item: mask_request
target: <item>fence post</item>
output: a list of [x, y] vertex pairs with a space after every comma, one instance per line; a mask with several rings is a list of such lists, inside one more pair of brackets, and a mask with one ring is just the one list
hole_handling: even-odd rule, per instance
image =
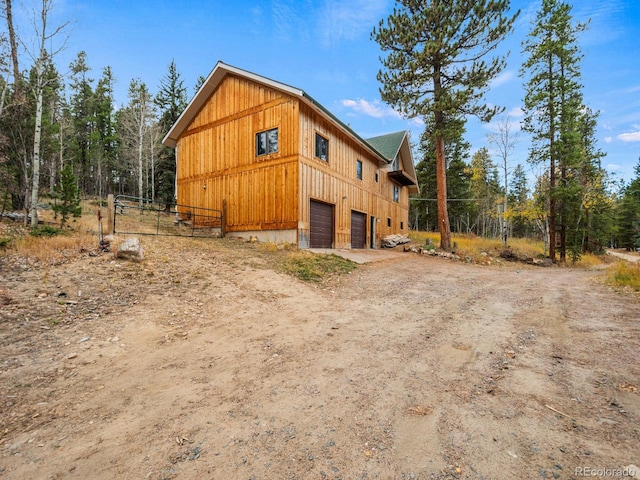
[[106, 230], [107, 235], [114, 235], [114, 217], [115, 207], [114, 198], [113, 194], [108, 194], [107, 201], [108, 205], [107, 206], [107, 232]]
[[226, 199], [223, 199], [222, 204], [222, 209], [221, 230], [221, 238], [224, 238], [225, 234], [226, 227], [227, 211], [227, 203]]

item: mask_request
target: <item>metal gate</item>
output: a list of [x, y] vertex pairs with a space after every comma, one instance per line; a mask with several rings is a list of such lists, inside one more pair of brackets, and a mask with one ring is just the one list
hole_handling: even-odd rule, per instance
[[224, 220], [222, 211], [174, 203], [161, 203], [148, 199], [137, 197], [121, 195], [114, 198], [113, 213], [113, 233], [128, 234], [178, 236], [207, 237], [224, 237]]

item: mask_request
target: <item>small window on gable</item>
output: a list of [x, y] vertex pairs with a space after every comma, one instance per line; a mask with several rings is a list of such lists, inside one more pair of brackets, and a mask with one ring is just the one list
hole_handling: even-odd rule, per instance
[[356, 177], [358, 180], [362, 180], [363, 178], [363, 165], [361, 160], [357, 160], [356, 163]]
[[265, 155], [278, 152], [278, 129], [274, 128], [266, 131], [260, 132], [256, 134], [256, 155], [258, 156]]
[[378, 183], [379, 181], [379, 174], [377, 171], [375, 174], [375, 183]]
[[328, 139], [327, 139], [316, 133], [315, 140], [315, 156], [323, 161], [328, 162]]
[[399, 200], [399, 187], [395, 185], [393, 187], [393, 200], [394, 202], [398, 202]]

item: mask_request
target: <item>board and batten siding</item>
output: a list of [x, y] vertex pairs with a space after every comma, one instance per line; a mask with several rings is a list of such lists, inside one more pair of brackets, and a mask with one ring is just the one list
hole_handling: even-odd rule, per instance
[[[221, 210], [226, 199], [226, 231], [231, 232], [291, 229], [294, 233], [291, 240], [295, 241], [295, 230], [298, 225], [298, 112], [299, 104], [297, 99], [265, 86], [234, 75], [228, 75], [201, 109], [177, 142], [177, 203]], [[278, 152], [267, 155], [256, 156], [256, 133], [278, 127]]]
[[[382, 237], [391, 234], [408, 233], [408, 188], [399, 186], [399, 202], [393, 201], [393, 188], [396, 184], [388, 178], [387, 172], [391, 169], [367, 149], [363, 147], [337, 127], [306, 106], [300, 105], [300, 141], [299, 202], [298, 245], [303, 248], [309, 245], [310, 231], [310, 201], [315, 200], [334, 205], [334, 248], [349, 248], [351, 244], [351, 210], [367, 214], [367, 245], [371, 244], [370, 217], [376, 218], [375, 244], [380, 245]], [[328, 162], [315, 157], [315, 140], [316, 132], [329, 140]], [[362, 162], [362, 180], [357, 179], [356, 172], [357, 159]], [[378, 183], [374, 180], [378, 172]], [[391, 226], [387, 224], [391, 218]]]

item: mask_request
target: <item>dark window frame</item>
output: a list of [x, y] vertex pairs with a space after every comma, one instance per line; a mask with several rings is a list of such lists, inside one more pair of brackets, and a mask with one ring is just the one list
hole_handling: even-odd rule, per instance
[[[268, 129], [255, 134], [256, 144], [255, 151], [257, 157], [262, 156], [270, 155], [279, 152], [279, 132], [278, 126], [274, 128]], [[275, 133], [275, 141], [271, 134]]]
[[363, 179], [363, 162], [360, 160], [356, 160], [356, 177], [357, 179], [362, 181]]
[[400, 190], [398, 186], [394, 184], [393, 189], [393, 201], [397, 203], [399, 202], [399, 194]]
[[[316, 132], [315, 135], [315, 157], [323, 161], [328, 163], [329, 159], [328, 157], [329, 153], [329, 139]], [[324, 152], [323, 149], [323, 145], [324, 147]]]

